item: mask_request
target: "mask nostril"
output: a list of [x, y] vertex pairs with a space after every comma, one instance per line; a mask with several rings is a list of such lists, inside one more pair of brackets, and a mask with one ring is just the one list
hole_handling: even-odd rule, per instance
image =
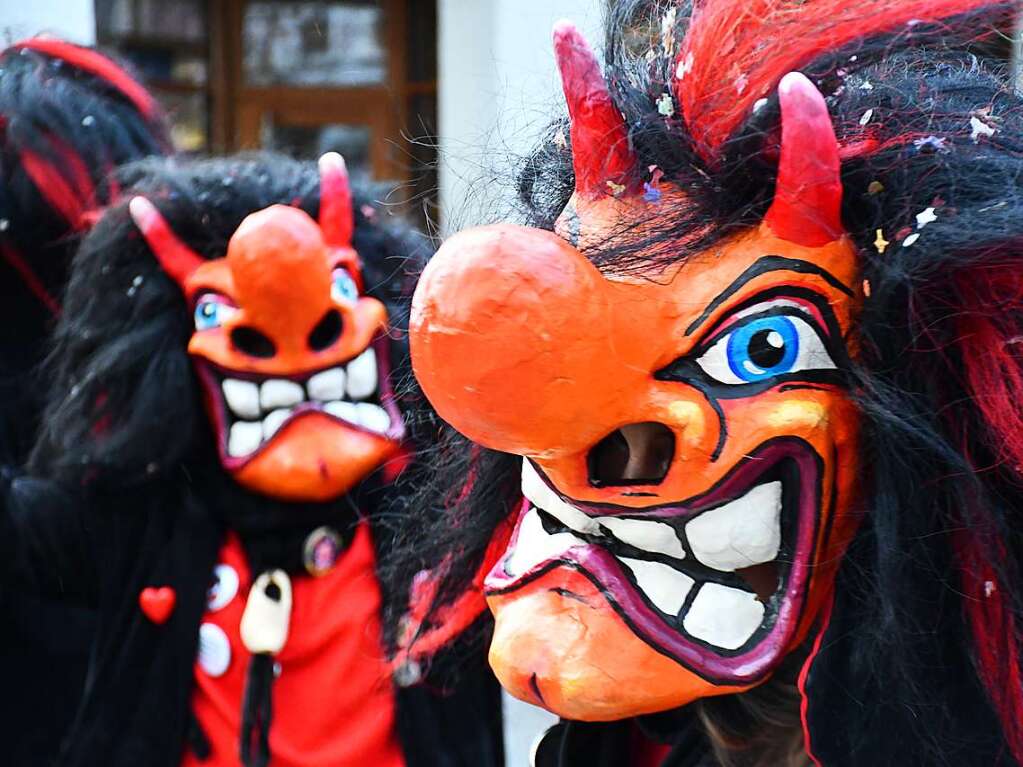
[[669, 471], [675, 453], [675, 438], [670, 429], [662, 424], [648, 422], [626, 425], [616, 430], [596, 444], [590, 451], [587, 457], [589, 480], [594, 487], [660, 484]]
[[230, 335], [231, 341], [235, 349], [249, 356], [260, 358], [269, 358], [274, 356], [276, 352], [275, 346], [271, 339], [261, 332], [252, 327], [242, 326], [233, 329]]
[[329, 309], [309, 334], [308, 345], [314, 351], [322, 351], [333, 345], [341, 335], [343, 328], [343, 321], [340, 313], [334, 309]]

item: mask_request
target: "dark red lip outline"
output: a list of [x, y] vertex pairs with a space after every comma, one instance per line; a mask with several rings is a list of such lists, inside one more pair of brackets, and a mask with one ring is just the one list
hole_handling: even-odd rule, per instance
[[[784, 461], [793, 462], [799, 479], [783, 492], [795, 495], [794, 525], [796, 538], [783, 586], [770, 600], [762, 625], [743, 647], [731, 652], [688, 637], [664, 620], [661, 614], [651, 607], [613, 554], [597, 544], [575, 546], [556, 559], [540, 564], [520, 576], [509, 576], [504, 569], [507, 553], [485, 578], [484, 589], [487, 595], [507, 595], [559, 567], [569, 567], [582, 573], [601, 590], [612, 607], [639, 637], [651, 646], [711, 683], [722, 685], [750, 685], [764, 678], [781, 660], [798, 627], [807, 589], [816, 544], [821, 498], [822, 458], [807, 442], [794, 436], [768, 440], [751, 453], [711, 490], [684, 503], [646, 509], [585, 504], [565, 499], [586, 512], [608, 514], [614, 509], [633, 518], [691, 518], [702, 511], [736, 499], [756, 485], [761, 477]], [[518, 521], [533, 507], [528, 501], [524, 501]], [[519, 531], [517, 526], [507, 549], [513, 552]]]
[[379, 402], [391, 419], [391, 425], [388, 431], [382, 434], [336, 417], [322, 409], [318, 403], [306, 402], [295, 408], [293, 413], [272, 438], [262, 443], [253, 453], [243, 457], [234, 457], [227, 454], [227, 410], [220, 384], [222, 378], [261, 381], [275, 379], [303, 382], [322, 371], [344, 366], [366, 351], [366, 349], [345, 360], [337, 361], [324, 367], [287, 375], [282, 374], [266, 375], [230, 370], [198, 355], [192, 357], [195, 369], [207, 398], [214, 406], [210, 408], [213, 417], [219, 457], [224, 468], [231, 472], [238, 471], [264, 451], [289, 427], [299, 419], [311, 414], [318, 414], [354, 431], [359, 431], [397, 443], [404, 439], [406, 431], [404, 420], [398, 407], [391, 380], [390, 357], [387, 334], [380, 334], [366, 348], [373, 348], [377, 362]]

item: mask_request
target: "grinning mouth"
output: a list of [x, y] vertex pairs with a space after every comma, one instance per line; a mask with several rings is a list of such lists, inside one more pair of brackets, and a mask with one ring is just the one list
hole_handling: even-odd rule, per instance
[[329, 417], [347, 427], [397, 441], [403, 439], [405, 427], [390, 384], [386, 339], [380, 339], [354, 358], [332, 366], [289, 376], [267, 376], [230, 370], [213, 364], [205, 359], [197, 359], [197, 368], [210, 400], [219, 406], [214, 408], [221, 456], [227, 469], [236, 470], [262, 452], [287, 425], [303, 416], [316, 413]]
[[486, 578], [487, 594], [508, 594], [562, 565], [579, 570], [602, 590], [612, 606], [641, 638], [699, 675], [718, 684], [750, 684], [767, 674], [783, 655], [796, 630], [812, 563], [820, 505], [821, 458], [806, 442], [793, 438], [780, 438], [761, 445], [706, 494], [671, 506], [639, 508], [577, 502], [564, 498], [528, 460], [523, 461], [522, 486], [525, 503], [507, 553]]

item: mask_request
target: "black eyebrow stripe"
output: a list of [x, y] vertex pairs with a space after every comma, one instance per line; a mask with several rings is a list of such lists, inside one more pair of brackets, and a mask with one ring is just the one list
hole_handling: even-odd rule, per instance
[[767, 272], [783, 270], [801, 273], [815, 274], [823, 278], [828, 284], [849, 296], [854, 296], [854, 292], [825, 269], [811, 262], [774, 255], [769, 255], [760, 258], [750, 266], [723, 291], [714, 298], [700, 316], [685, 330], [685, 335], [689, 336], [699, 328], [721, 304], [734, 294], [747, 282]]

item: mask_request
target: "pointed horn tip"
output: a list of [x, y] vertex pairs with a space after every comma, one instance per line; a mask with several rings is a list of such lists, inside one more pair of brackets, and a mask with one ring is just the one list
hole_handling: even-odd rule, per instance
[[153, 203], [144, 196], [138, 195], [131, 198], [128, 204], [129, 212], [132, 219], [139, 228], [143, 228], [152, 218], [154, 213], [158, 213]]
[[779, 100], [791, 102], [797, 100], [816, 103], [822, 105], [826, 103], [823, 95], [814, 83], [801, 72], [793, 71], [784, 76], [780, 82], [778, 88]]
[[347, 168], [346, 163], [342, 155], [337, 152], [332, 151], [324, 154], [319, 158], [318, 164], [321, 170], [325, 170], [337, 168], [346, 172]]
[[552, 36], [556, 45], [563, 40], [574, 37], [582, 38], [582, 36], [577, 27], [573, 22], [568, 19], [564, 18], [555, 22], [552, 28]]

